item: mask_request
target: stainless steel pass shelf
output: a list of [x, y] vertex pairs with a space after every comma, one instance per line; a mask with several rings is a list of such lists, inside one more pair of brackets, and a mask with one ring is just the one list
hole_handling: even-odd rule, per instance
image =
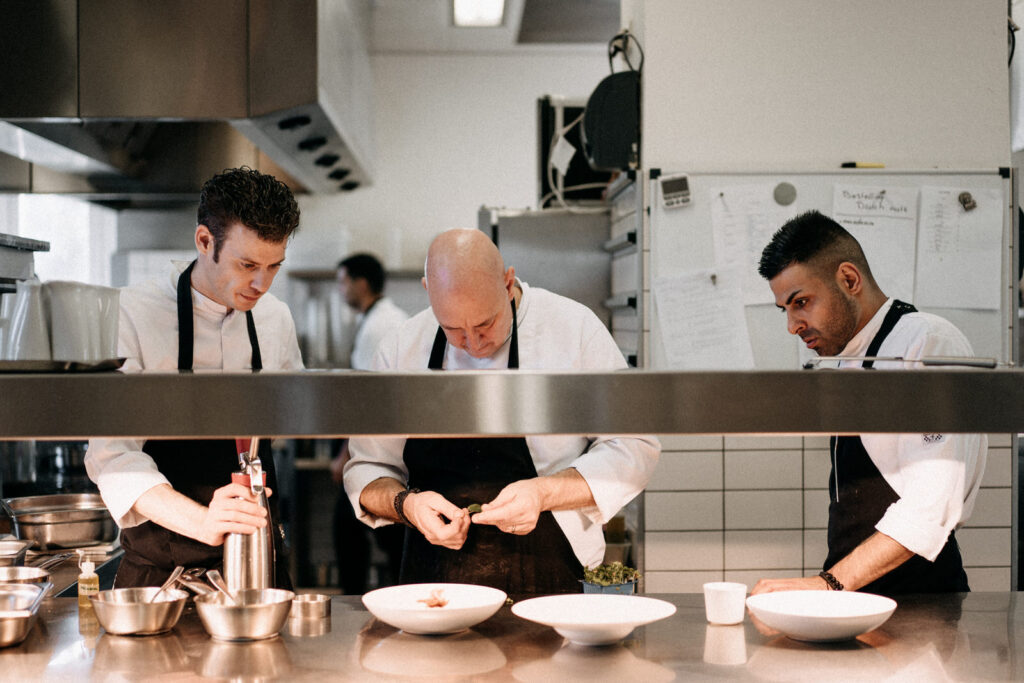
[[0, 439], [63, 439], [99, 436], [178, 437], [394, 435], [443, 435], [701, 433], [961, 432], [1024, 432], [1024, 371], [1017, 369], [965, 370], [861, 371], [665, 372], [634, 370], [606, 373], [563, 373], [526, 371], [369, 373], [349, 371], [313, 371], [282, 373], [93, 373], [73, 375], [19, 374], [0, 376]]

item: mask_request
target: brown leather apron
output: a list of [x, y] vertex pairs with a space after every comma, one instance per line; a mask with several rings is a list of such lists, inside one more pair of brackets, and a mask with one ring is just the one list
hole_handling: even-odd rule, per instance
[[[210, 546], [148, 521], [138, 526], [122, 529], [121, 538], [124, 554], [115, 579], [116, 587], [161, 585], [175, 566], [214, 568], [221, 566], [223, 559], [223, 546]], [[142, 448], [154, 461], [174, 490], [205, 506], [209, 504], [216, 489], [231, 482], [231, 473], [240, 470], [234, 439], [162, 440], [149, 438]], [[194, 262], [179, 276], [177, 288], [179, 371], [191, 372], [193, 363], [194, 330], [190, 278]], [[289, 588], [291, 584], [287, 574], [283, 527], [275, 496], [270, 496], [270, 509], [275, 528], [276, 586]], [[262, 440], [259, 454], [267, 475], [268, 486], [277, 491], [276, 472], [269, 440]], [[255, 326], [251, 311], [246, 311], [246, 320], [252, 352], [251, 364], [254, 372], [263, 368]]]
[[[437, 582], [470, 583], [495, 587], [511, 595], [521, 595], [580, 592], [583, 568], [551, 512], [541, 512], [535, 529], [527, 535], [506, 534], [494, 526], [471, 524], [466, 541], [458, 551], [431, 544], [417, 529], [406, 529], [400, 583]], [[538, 476], [524, 437], [509, 438], [442, 438], [408, 439], [403, 454], [411, 487], [438, 492], [459, 507], [492, 501], [504, 487], [512, 482]], [[442, 370], [447, 341], [440, 327], [437, 332], [427, 369]], [[516, 308], [512, 301], [513, 320], [508, 369], [519, 368]]]

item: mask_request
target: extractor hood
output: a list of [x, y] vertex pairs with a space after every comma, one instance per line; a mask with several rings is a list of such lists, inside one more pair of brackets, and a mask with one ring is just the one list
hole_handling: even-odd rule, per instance
[[138, 196], [191, 199], [207, 177], [225, 168], [246, 165], [277, 175], [301, 192], [331, 193], [352, 190], [372, 181], [371, 83], [365, 39], [369, 0], [176, 0], [172, 2], [141, 2], [137, 0], [34, 0], [30, 2], [0, 2], [0, 45], [4, 45], [0, 82], [0, 191], [61, 193], [114, 201]]

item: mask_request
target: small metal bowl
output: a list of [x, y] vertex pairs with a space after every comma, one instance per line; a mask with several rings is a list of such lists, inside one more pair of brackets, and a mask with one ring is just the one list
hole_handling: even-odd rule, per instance
[[235, 604], [230, 604], [225, 596], [219, 592], [196, 596], [195, 603], [198, 614], [205, 629], [215, 639], [225, 641], [236, 641], [259, 640], [276, 637], [285, 624], [295, 595], [292, 591], [280, 589], [247, 589], [234, 594]]
[[154, 587], [123, 588], [101, 591], [89, 597], [100, 625], [109, 633], [117, 635], [153, 635], [168, 631], [176, 625], [183, 611], [189, 594], [185, 590], [167, 588], [163, 590], [154, 603], [147, 602], [160, 588]]
[[315, 593], [298, 594], [294, 597], [290, 614], [290, 618], [324, 618], [330, 615], [331, 611], [331, 599], [330, 595]]

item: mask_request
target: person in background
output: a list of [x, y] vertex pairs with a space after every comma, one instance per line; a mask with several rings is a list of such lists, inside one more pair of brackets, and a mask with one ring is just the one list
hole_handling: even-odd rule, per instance
[[339, 261], [337, 268], [337, 280], [340, 292], [345, 302], [356, 314], [356, 331], [351, 358], [351, 368], [359, 370], [369, 370], [375, 351], [386, 334], [406, 321], [409, 315], [384, 294], [385, 272], [379, 260], [371, 254], [357, 253]]
[[[858, 590], [886, 595], [969, 591], [968, 582], [954, 531], [970, 516], [981, 483], [986, 458], [987, 436], [974, 434], [865, 434], [831, 437], [832, 466], [829, 484], [828, 556], [819, 576], [785, 579], [761, 579], [752, 593], [800, 589]], [[812, 210], [786, 223], [763, 250], [758, 271], [769, 283], [777, 306], [785, 312], [789, 333], [797, 335], [820, 356], [841, 356], [840, 368], [920, 368], [919, 359], [930, 356], [973, 356], [972, 349], [963, 334], [946, 319], [916, 310], [912, 305], [887, 297], [875, 281], [858, 241], [830, 218]], [[907, 359], [871, 361], [871, 357]], [[886, 401], [889, 397], [879, 396], [872, 400]]]
[[[385, 335], [405, 322], [409, 316], [390, 299], [384, 295], [385, 271], [378, 259], [371, 254], [356, 253], [340, 261], [337, 267], [337, 281], [341, 295], [345, 302], [356, 314], [356, 331], [350, 366], [357, 370], [369, 370], [374, 353]], [[340, 587], [345, 594], [363, 594], [368, 586], [373, 542], [388, 558], [384, 573], [377, 581], [379, 587], [397, 584], [404, 534], [401, 527], [389, 526], [371, 530], [356, 517], [348, 498], [342, 489], [337, 499], [333, 518], [335, 550], [339, 572]], [[333, 480], [340, 485], [343, 481], [343, 468], [349, 458], [348, 439], [337, 441], [338, 454], [332, 459], [331, 470]]]
[[[400, 523], [407, 525], [400, 582], [461, 582], [493, 586], [513, 595], [579, 592], [583, 569], [601, 564], [606, 550], [601, 526], [644, 489], [658, 461], [660, 446], [655, 437], [560, 435], [499, 438], [353, 438], [350, 442], [351, 459], [344, 471], [345, 488], [360, 519], [375, 527]], [[516, 279], [513, 267], [506, 268], [496, 246], [479, 230], [450, 230], [439, 235], [429, 246], [423, 282], [431, 305], [386, 338], [376, 352], [373, 368], [391, 371], [513, 369], [604, 371], [626, 368], [626, 362], [607, 329], [587, 307]], [[472, 518], [467, 507], [482, 504]]]
[[[118, 351], [125, 359], [123, 371], [164, 370], [297, 370], [303, 367], [293, 319], [286, 305], [267, 292], [284, 261], [288, 241], [298, 227], [299, 209], [289, 188], [271, 176], [244, 167], [225, 171], [207, 180], [201, 191], [194, 240], [198, 253], [195, 261], [173, 263], [160, 279], [121, 290]], [[87, 471], [120, 528], [124, 554], [114, 583], [117, 587], [160, 585], [177, 565], [212, 568], [221, 565], [225, 536], [230, 533], [251, 533], [267, 524], [266, 514], [247, 487], [230, 483], [232, 472], [239, 470], [237, 447], [232, 439], [91, 439], [85, 459]], [[278, 523], [274, 535], [277, 554], [277, 586], [290, 586], [283, 554], [283, 531]], [[271, 490], [276, 486], [275, 467], [267, 439], [259, 452]], [[271, 512], [279, 524], [275, 498], [271, 496]], [[217, 411], [217, 405], [199, 406], [195, 410]]]

